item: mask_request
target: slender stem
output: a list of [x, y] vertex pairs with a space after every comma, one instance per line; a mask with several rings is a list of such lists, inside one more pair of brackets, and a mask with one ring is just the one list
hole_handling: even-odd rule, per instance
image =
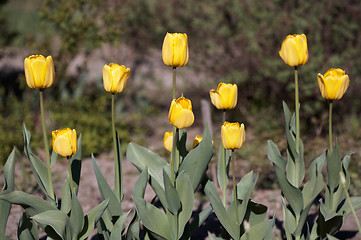
[[347, 200], [350, 206], [352, 212], [355, 219], [355, 221], [358, 227], [359, 232], [361, 233], [361, 227], [357, 216], [349, 195], [348, 190], [346, 186], [346, 180], [344, 175], [342, 171], [338, 174], [340, 174], [340, 178], [344, 191], [346, 195]]
[[334, 151], [333, 150], [332, 137], [332, 110], [333, 106], [332, 103], [332, 99], [329, 103], [329, 138], [330, 152]]
[[115, 94], [112, 94], [112, 107], [111, 105], [112, 111], [112, 127], [113, 141], [114, 151], [115, 169], [115, 194], [119, 200], [121, 199], [120, 180], [120, 165], [118, 157], [117, 146], [116, 136], [115, 121]]
[[49, 194], [54, 201], [55, 199], [55, 198], [52, 181], [51, 165], [50, 158], [49, 146], [48, 141], [46, 127], [45, 120], [44, 107], [43, 90], [41, 90], [39, 91], [40, 95], [40, 104], [42, 123], [43, 132], [44, 146], [46, 154], [47, 169], [48, 177], [49, 190], [50, 192]]
[[[223, 171], [222, 175], [223, 179], [223, 196], [222, 200], [224, 208], [226, 205], [227, 187], [227, 177], [226, 160], [226, 151], [222, 143], [222, 153], [221, 151], [222, 157], [222, 161]], [[225, 122], [226, 116], [226, 112], [224, 109], [223, 114], [223, 123]]]
[[71, 194], [72, 193], [74, 188], [73, 181], [72, 173], [71, 168], [71, 162], [70, 164], [71, 160], [71, 156], [68, 156], [67, 159], [68, 164], [69, 178], [71, 190]]
[[236, 215], [236, 219], [237, 225], [239, 220], [238, 217], [238, 207], [237, 194], [236, 190], [235, 173], [235, 164], [234, 153], [234, 149], [232, 149], [232, 156], [231, 154], [232, 158], [231, 160], [232, 162], [232, 167], [233, 183], [233, 192], [234, 200]]
[[299, 141], [300, 135], [299, 110], [299, 97], [298, 80], [298, 74], [297, 65], [295, 68], [295, 104], [296, 122], [296, 152], [299, 153]]
[[176, 67], [173, 67], [173, 99], [176, 99]]

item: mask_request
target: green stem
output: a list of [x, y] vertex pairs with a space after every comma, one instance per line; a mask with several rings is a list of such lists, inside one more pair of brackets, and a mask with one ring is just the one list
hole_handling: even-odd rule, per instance
[[239, 223], [238, 220], [239, 222], [238, 215], [238, 207], [237, 194], [236, 189], [235, 172], [235, 164], [234, 153], [234, 149], [232, 149], [231, 162], [232, 160], [232, 167], [233, 183], [233, 192], [234, 200], [236, 215], [236, 220], [237, 224]]
[[338, 174], [340, 174], [340, 178], [344, 191], [346, 195], [347, 200], [349, 204], [353, 215], [355, 219], [355, 221], [358, 227], [359, 232], [361, 233], [361, 227], [357, 216], [349, 195], [348, 190], [346, 184], [346, 180], [344, 175], [342, 171]]
[[177, 151], [175, 151], [176, 157], [176, 168], [175, 172], [178, 173], [178, 171], [180, 164], [180, 155], [178, 146], [179, 144], [179, 130], [180, 129], [176, 128], [176, 146], [175, 150]]
[[295, 68], [295, 104], [296, 122], [296, 152], [299, 153], [299, 141], [300, 135], [299, 110], [299, 97], [298, 80], [298, 74], [297, 65]]
[[173, 67], [173, 99], [176, 99], [176, 67]]
[[118, 154], [117, 147], [116, 135], [115, 122], [115, 94], [112, 94], [112, 107], [111, 105], [112, 111], [112, 131], [113, 139], [114, 151], [115, 171], [115, 186], [114, 191], [115, 189], [115, 195], [117, 196], [118, 200], [121, 200], [121, 186], [120, 179], [121, 171], [121, 167]]
[[332, 137], [332, 110], [333, 106], [332, 103], [332, 99], [329, 103], [329, 138], [330, 152], [334, 151], [333, 150]]
[[71, 163], [71, 158], [69, 155], [67, 158], [68, 165], [69, 177], [71, 192], [72, 193], [74, 188], [73, 183], [73, 179], [72, 175], [71, 166], [70, 161]]
[[[222, 153], [221, 151], [222, 156], [223, 174], [222, 173], [223, 181], [223, 194], [222, 192], [223, 197], [222, 200], [224, 208], [226, 205], [227, 187], [227, 177], [226, 160], [226, 151], [222, 143]], [[223, 123], [225, 122], [226, 116], [226, 112], [224, 109], [223, 114]]]
[[44, 144], [46, 155], [47, 169], [48, 179], [49, 189], [50, 193], [49, 194], [52, 199], [55, 200], [55, 198], [52, 181], [51, 165], [50, 158], [49, 146], [48, 141], [46, 127], [45, 120], [44, 107], [43, 90], [41, 90], [39, 91], [40, 95], [40, 105], [42, 122], [43, 134]]
[[[174, 127], [173, 132], [173, 140], [171, 161], [171, 178], [173, 186], [175, 186], [175, 169], [176, 153], [177, 149], [176, 151], [177, 146], [178, 138], [179, 129]], [[179, 161], [178, 159], [177, 162]]]

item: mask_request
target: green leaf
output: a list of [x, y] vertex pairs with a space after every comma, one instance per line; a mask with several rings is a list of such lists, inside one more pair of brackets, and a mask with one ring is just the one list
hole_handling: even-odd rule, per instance
[[[350, 213], [352, 213], [351, 207], [349, 203], [345, 198], [340, 204], [339, 207], [340, 208], [337, 212], [343, 215], [345, 219]], [[352, 205], [355, 211], [361, 208], [361, 197], [355, 196], [350, 198], [351, 202]]]
[[[82, 140], [82, 136], [80, 135], [77, 141], [77, 152], [71, 157], [70, 161], [72, 174], [74, 187], [76, 190], [76, 196], [78, 192], [81, 175], [81, 161], [82, 157], [81, 155], [82, 153], [81, 148]], [[67, 175], [67, 178], [70, 183], [69, 175]]]
[[191, 235], [199, 228], [211, 213], [213, 209], [211, 205], [208, 205], [206, 208], [201, 211], [198, 215], [193, 218], [192, 222], [187, 224], [185, 228], [184, 233], [182, 239], [190, 239]]
[[46, 228], [44, 229], [45, 231], [50, 237], [55, 238], [58, 236], [54, 235], [53, 236], [53, 231], [50, 230], [53, 229], [59, 237], [60, 237], [64, 240], [72, 239], [73, 234], [72, 230], [72, 226], [70, 223], [69, 217], [65, 214], [62, 212], [58, 210], [49, 210], [30, 217], [38, 223], [44, 225], [52, 227], [50, 228], [52, 229]]
[[55, 200], [51, 198], [53, 197], [49, 195], [51, 186], [49, 186], [49, 180], [48, 176], [47, 167], [42, 160], [41, 160], [35, 155], [32, 152], [30, 144], [31, 135], [29, 131], [26, 128], [25, 124], [23, 124], [24, 147], [24, 150], [25, 154], [29, 160], [32, 171], [37, 182], [39, 186], [48, 199], [52, 201], [56, 201]]
[[337, 141], [336, 142], [335, 146], [333, 150], [329, 155], [327, 163], [327, 184], [331, 190], [331, 191], [335, 191], [336, 189], [339, 185], [339, 173], [341, 170], [341, 158]]
[[251, 226], [258, 224], [264, 221], [264, 220], [267, 215], [267, 207], [261, 204], [258, 204], [250, 200], [248, 203], [246, 215], [245, 215], [244, 219], [248, 221]]
[[68, 179], [65, 179], [64, 183], [62, 187], [61, 207], [61, 211], [67, 214], [70, 212], [71, 208], [71, 193], [69, 184]]
[[[14, 177], [15, 157], [15, 147], [10, 154], [7, 160], [3, 170], [4, 178], [4, 185], [2, 191], [14, 191]], [[0, 220], [1, 218], [0, 225], [0, 237], [4, 239], [5, 239], [5, 234], [7, 221], [9, 216], [11, 207], [11, 203], [8, 202], [4, 200], [0, 200]]]
[[232, 237], [234, 239], [239, 239], [240, 235], [240, 229], [237, 225], [235, 221], [231, 221], [230, 217], [227, 214], [226, 210], [223, 205], [220, 199], [217, 191], [214, 185], [211, 181], [208, 181], [206, 185], [204, 190], [211, 203], [213, 209], [217, 217], [221, 223], [222, 225]]
[[75, 193], [75, 189], [73, 190], [72, 199], [72, 204], [70, 218], [70, 223], [72, 227], [73, 233], [73, 238], [77, 238], [78, 234], [82, 231], [84, 222], [84, 214], [81, 206], [77, 198]]
[[126, 157], [141, 173], [146, 168], [148, 168], [148, 172], [150, 176], [152, 176], [163, 189], [164, 190], [163, 168], [169, 176], [171, 172], [170, 171], [170, 167], [168, 163], [163, 159], [154, 153], [147, 149], [134, 143], [131, 143], [128, 145]]
[[178, 239], [183, 235], [184, 229], [192, 214], [194, 199], [194, 195], [192, 185], [190, 182], [189, 177], [185, 172], [181, 172], [176, 181], [176, 189], [178, 193], [182, 208], [181, 211], [178, 216]]
[[18, 224], [17, 235], [18, 239], [21, 240], [37, 240], [39, 239], [38, 236], [39, 233], [38, 228], [34, 222], [29, 218], [25, 212], [23, 212]]
[[174, 186], [173, 186], [169, 177], [165, 172], [163, 169], [163, 175], [165, 190], [165, 195], [167, 203], [167, 207], [170, 212], [174, 215], [178, 215], [178, 212], [182, 206], [180, 201], [178, 193]]
[[95, 225], [99, 220], [107, 207], [109, 203], [109, 201], [108, 199], [101, 202], [101, 203], [90, 211], [89, 212], [84, 218], [84, 226], [80, 234], [79, 235], [79, 240], [84, 240], [88, 238], [88, 237], [93, 231]]
[[133, 196], [140, 197], [140, 198], [144, 198], [145, 190], [147, 185], [148, 179], [148, 170], [147, 168], [143, 171], [142, 171], [139, 177], [133, 187]]
[[106, 180], [100, 170], [93, 155], [92, 154], [92, 158], [93, 168], [97, 179], [98, 187], [98, 188], [103, 199], [109, 199], [109, 204], [108, 208], [110, 212], [111, 216], [115, 216], [116, 217], [124, 215], [121, 206], [121, 204], [108, 184]]
[[208, 163], [209, 163], [213, 155], [213, 148], [212, 141], [208, 127], [206, 126], [204, 130], [203, 136], [202, 140], [197, 147], [192, 149], [187, 155], [183, 161], [179, 168], [179, 172], [185, 171], [188, 175], [190, 181], [193, 187], [193, 191], [195, 192], [201, 181], [208, 167]]
[[147, 202], [143, 199], [138, 197], [134, 197], [134, 201], [136, 209], [143, 223], [143, 225], [151, 231], [167, 239], [171, 239], [171, 235], [169, 229], [170, 229], [168, 219], [165, 213], [151, 204]]
[[268, 151], [267, 155], [269, 159], [270, 160], [276, 165], [284, 172], [286, 167], [286, 161], [281, 155], [275, 143], [274, 143], [270, 140], [267, 141], [268, 147]]
[[52, 152], [50, 160], [51, 160], [51, 167], [54, 167], [52, 166], [56, 163], [58, 156], [58, 155], [53, 148]]
[[124, 223], [130, 211], [126, 212], [128, 213], [123, 214], [115, 223], [110, 236], [110, 240], [117, 240], [122, 239], [122, 232], [124, 229]]
[[[218, 160], [217, 171], [217, 177], [218, 183], [222, 191], [222, 192], [226, 191], [228, 182], [229, 172], [229, 165], [231, 157], [231, 150], [225, 150], [221, 141], [219, 148]], [[223, 157], [225, 161], [223, 163]]]
[[[115, 165], [115, 176], [114, 191], [119, 201], [122, 201], [123, 197], [124, 199], [123, 188], [122, 169], [122, 164], [120, 148], [120, 141], [117, 130], [116, 133], [116, 149], [117, 159], [116, 157], [114, 161]], [[117, 172], [117, 165], [119, 166]], [[116, 163], [116, 159], [118, 160]]]
[[140, 231], [140, 219], [136, 211], [135, 210], [132, 218], [128, 226], [128, 228], [126, 234], [126, 240], [138, 240], [141, 238], [139, 237]]
[[297, 228], [296, 219], [295, 215], [293, 213], [287, 206], [283, 197], [281, 198], [282, 204], [283, 215], [285, 227], [285, 232], [287, 236], [287, 239], [290, 239], [290, 235], [295, 232], [296, 228]]
[[[273, 233], [273, 228], [275, 221], [274, 217], [273, 219], [272, 219], [265, 221], [253, 226], [251, 224], [250, 232], [249, 230], [248, 237], [246, 233], [242, 235], [241, 240], [254, 239], [265, 239], [265, 237], [271, 233]], [[270, 237], [266, 238], [269, 239], [269, 238]]]

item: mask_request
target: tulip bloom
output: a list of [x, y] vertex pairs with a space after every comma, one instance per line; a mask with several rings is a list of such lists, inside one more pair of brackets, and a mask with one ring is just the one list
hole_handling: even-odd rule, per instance
[[103, 81], [104, 89], [108, 92], [109, 92], [113, 94], [122, 92], [126, 86], [128, 80], [130, 75], [130, 69], [125, 67], [124, 65], [120, 65], [113, 63], [108, 64], [110, 65], [104, 65], [103, 70]]
[[199, 136], [196, 136], [193, 142], [193, 149], [195, 147], [202, 141], [203, 137]]
[[224, 109], [222, 110], [228, 109], [232, 109], [236, 107], [238, 94], [238, 89], [236, 84], [232, 84], [220, 83], [217, 88], [217, 90], [212, 89], [209, 93], [210, 93], [210, 96], [212, 104], [218, 109]]
[[349, 85], [350, 79], [349, 81], [349, 76], [341, 69], [337, 69], [331, 68], [323, 75], [319, 73], [317, 76], [319, 87], [323, 98], [330, 100], [341, 99], [346, 91]]
[[56, 130], [52, 132], [52, 143], [54, 151], [58, 154], [64, 157], [68, 157], [74, 155], [77, 151], [77, 140], [76, 131], [75, 129], [71, 130], [70, 128], [66, 128], [61, 130]]
[[177, 98], [179, 99], [173, 99], [171, 105], [169, 112], [169, 116], [168, 114], [170, 124], [171, 124], [177, 128], [180, 129], [186, 128], [192, 125], [194, 121], [194, 115], [192, 111], [192, 105], [190, 100], [186, 98], [182, 97]]
[[303, 65], [308, 61], [308, 56], [307, 39], [305, 34], [295, 34], [293, 35], [288, 35], [284, 40], [282, 43], [281, 50], [280, 48], [279, 54], [283, 61], [288, 65], [292, 67]]
[[188, 61], [189, 57], [189, 53], [188, 44], [187, 34], [183, 33], [167, 33], [164, 39], [162, 50], [162, 58], [165, 65], [173, 67], [181, 67], [186, 65]]
[[226, 122], [222, 125], [221, 130], [221, 136], [223, 145], [225, 149], [232, 149], [232, 150], [241, 148], [245, 140], [245, 128], [243, 122], [240, 126], [238, 122], [234, 123]]
[[173, 139], [173, 132], [165, 132], [163, 140], [163, 144], [165, 149], [170, 152], [172, 151]]
[[50, 87], [53, 83], [55, 76], [55, 72], [54, 67], [53, 60], [51, 56], [45, 57], [41, 55], [32, 55], [24, 59], [24, 65], [26, 81], [29, 87], [35, 89], [44, 89]]

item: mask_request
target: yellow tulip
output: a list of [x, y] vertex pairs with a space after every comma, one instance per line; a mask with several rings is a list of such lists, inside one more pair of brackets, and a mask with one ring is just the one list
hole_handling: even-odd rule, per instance
[[232, 84], [220, 83], [217, 88], [217, 90], [212, 89], [210, 92], [210, 96], [212, 104], [218, 109], [224, 109], [222, 110], [228, 109], [232, 109], [236, 107], [238, 94], [238, 89], [236, 84]]
[[240, 149], [243, 144], [245, 140], [245, 127], [243, 123], [240, 126], [238, 122], [234, 123], [226, 122], [222, 125], [221, 130], [221, 136], [223, 145], [225, 149]]
[[341, 69], [337, 69], [331, 68], [323, 75], [319, 73], [317, 76], [318, 80], [319, 87], [323, 98], [330, 100], [341, 99], [346, 91], [349, 85], [350, 79], [349, 81], [349, 76]]
[[24, 59], [24, 65], [26, 81], [29, 87], [35, 89], [44, 89], [50, 87], [53, 83], [55, 76], [55, 72], [54, 67], [53, 60], [51, 56], [45, 57], [41, 55], [32, 55]]
[[189, 57], [189, 53], [188, 44], [187, 34], [183, 33], [167, 33], [164, 39], [162, 50], [162, 58], [165, 65], [173, 67], [181, 67], [186, 65], [188, 61]]
[[103, 70], [103, 81], [104, 89], [108, 92], [109, 92], [113, 94], [122, 92], [126, 86], [128, 80], [130, 75], [130, 69], [125, 67], [124, 65], [120, 65], [113, 63], [108, 64], [110, 65], [104, 65]]
[[308, 61], [308, 56], [307, 39], [305, 34], [296, 34], [292, 35], [288, 35], [284, 40], [282, 43], [281, 50], [280, 48], [279, 54], [283, 61], [288, 65], [292, 67], [296, 66], [303, 65]]
[[197, 135], [194, 140], [193, 143], [193, 149], [195, 147], [202, 141], [203, 137]]
[[163, 140], [163, 144], [165, 149], [170, 152], [172, 151], [173, 139], [173, 132], [165, 132]]
[[171, 124], [177, 128], [180, 129], [186, 128], [192, 125], [194, 121], [194, 115], [192, 111], [192, 105], [190, 100], [186, 98], [182, 97], [177, 98], [179, 99], [173, 99], [171, 105], [169, 112], [169, 116], [168, 114], [170, 124]]
[[77, 140], [76, 131], [75, 129], [71, 130], [70, 128], [66, 128], [61, 130], [56, 130], [52, 132], [52, 143], [54, 151], [58, 154], [64, 157], [68, 157], [74, 155], [77, 151]]

